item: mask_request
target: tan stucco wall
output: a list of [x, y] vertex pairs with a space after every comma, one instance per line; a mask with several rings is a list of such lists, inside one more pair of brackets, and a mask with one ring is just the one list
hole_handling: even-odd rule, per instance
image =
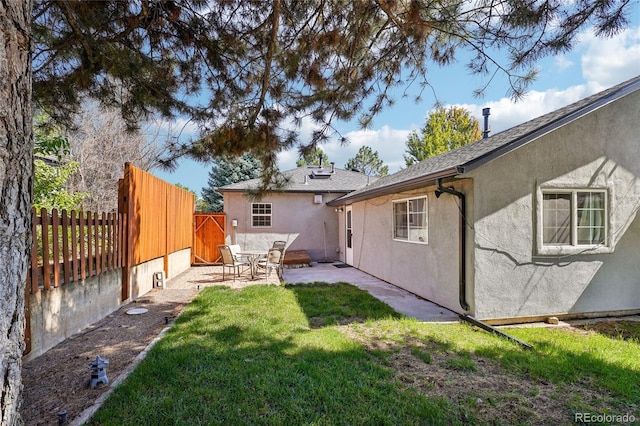
[[[322, 194], [322, 203], [318, 204], [314, 203], [314, 193], [284, 193], [268, 194], [259, 201], [263, 203], [272, 203], [272, 226], [268, 228], [252, 228], [251, 223], [251, 206], [252, 200], [240, 193], [224, 193], [224, 211], [227, 216], [227, 242], [232, 243], [238, 243], [243, 249], [252, 250], [261, 250], [269, 248], [275, 240], [287, 241], [287, 250], [306, 250], [312, 260], [322, 260], [325, 256], [325, 240], [327, 258], [337, 260], [339, 256], [338, 231], [338, 214], [334, 209], [324, 204], [343, 194]], [[232, 225], [232, 220], [237, 220], [238, 226], [234, 229]]]
[[[354, 266], [372, 275], [457, 312], [462, 312], [459, 302], [459, 286], [458, 225], [459, 211], [456, 197], [446, 194], [437, 199], [434, 194], [435, 186], [376, 198], [353, 204], [354, 254]], [[423, 244], [394, 240], [392, 234], [393, 212], [392, 201], [426, 195], [428, 202], [428, 244]], [[471, 182], [456, 182], [453, 186], [458, 190], [469, 192]]]
[[[471, 277], [475, 293], [476, 316], [485, 319], [522, 317], [554, 314], [605, 313], [640, 309], [640, 220], [637, 213], [640, 203], [640, 93], [636, 92], [597, 110], [515, 151], [484, 166], [469, 174], [474, 180], [475, 243], [474, 262], [475, 273]], [[611, 245], [599, 253], [567, 254], [559, 256], [539, 255], [538, 224], [541, 186], [556, 188], [607, 188], [609, 199]]]

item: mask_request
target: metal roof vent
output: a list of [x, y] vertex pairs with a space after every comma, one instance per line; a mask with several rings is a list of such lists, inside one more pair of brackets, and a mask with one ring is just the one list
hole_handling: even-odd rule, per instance
[[489, 126], [489, 122], [490, 108], [485, 108], [482, 110], [482, 114], [484, 118], [484, 122], [483, 139], [485, 139], [489, 137], [490, 130]]

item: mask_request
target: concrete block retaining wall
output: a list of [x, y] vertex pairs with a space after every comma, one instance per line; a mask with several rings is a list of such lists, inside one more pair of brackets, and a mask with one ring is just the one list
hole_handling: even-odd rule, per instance
[[[30, 295], [31, 352], [24, 357], [24, 362], [37, 357], [61, 342], [92, 324], [97, 322], [118, 309], [124, 304], [142, 296], [153, 288], [153, 274], [164, 270], [164, 258], [158, 258], [133, 267], [130, 274], [131, 298], [125, 301], [121, 300], [122, 269], [118, 269], [100, 274], [81, 281], [72, 282]], [[190, 268], [191, 249], [184, 249], [169, 255], [169, 279]]]

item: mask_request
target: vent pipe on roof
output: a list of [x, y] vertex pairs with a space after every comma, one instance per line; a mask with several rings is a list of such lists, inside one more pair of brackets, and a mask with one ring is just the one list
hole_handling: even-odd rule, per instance
[[322, 165], [323, 161], [322, 154], [319, 154], [319, 168], [322, 169], [323, 167], [323, 163]]
[[483, 139], [485, 139], [489, 137], [490, 130], [489, 127], [489, 122], [490, 108], [483, 108], [482, 113], [482, 114], [484, 118], [484, 122]]
[[330, 162], [331, 166], [331, 173], [335, 173], [335, 162]]

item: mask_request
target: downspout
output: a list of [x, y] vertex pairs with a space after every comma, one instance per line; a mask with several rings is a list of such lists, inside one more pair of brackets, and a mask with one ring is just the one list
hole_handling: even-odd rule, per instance
[[[436, 180], [438, 189], [435, 192], [437, 199], [443, 193], [447, 193], [458, 197], [461, 203], [459, 215], [459, 302], [461, 307], [467, 312], [470, 307], [466, 300], [466, 203], [464, 193], [457, 191], [452, 188], [447, 188], [442, 186], [442, 178]], [[492, 326], [474, 318], [467, 314], [462, 314], [458, 316], [464, 320], [485, 330], [506, 338], [519, 344], [526, 349], [532, 349], [533, 346], [503, 332]]]
[[465, 195], [461, 192], [455, 190], [455, 189], [442, 186], [442, 179], [440, 178], [436, 180], [437, 184], [436, 197], [439, 197], [442, 193], [446, 193], [457, 196], [460, 200], [459, 225], [459, 302], [461, 307], [466, 311], [468, 311], [470, 307], [466, 299], [466, 206]]

